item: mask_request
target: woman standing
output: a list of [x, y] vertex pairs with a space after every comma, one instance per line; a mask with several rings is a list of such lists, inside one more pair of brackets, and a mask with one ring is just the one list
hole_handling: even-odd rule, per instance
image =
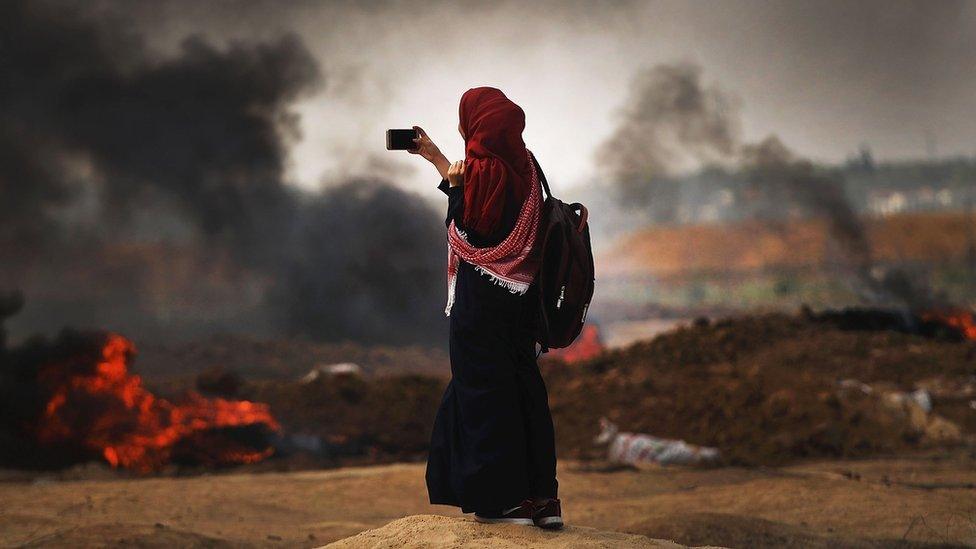
[[551, 529], [563, 526], [557, 491], [554, 433], [546, 389], [536, 362], [534, 328], [538, 303], [538, 287], [534, 280], [539, 267], [534, 248], [543, 203], [534, 161], [521, 136], [525, 123], [524, 111], [496, 88], [481, 87], [468, 90], [461, 96], [459, 132], [465, 141], [465, 160], [450, 163], [420, 127], [414, 151], [433, 163], [443, 177], [439, 187], [448, 197], [448, 303], [446, 312], [450, 317], [450, 355], [452, 374], [433, 425], [426, 475], [430, 503], [459, 506], [480, 521], [531, 524]]

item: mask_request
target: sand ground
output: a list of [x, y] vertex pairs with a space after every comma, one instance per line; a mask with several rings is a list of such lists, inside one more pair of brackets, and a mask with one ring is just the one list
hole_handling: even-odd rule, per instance
[[[976, 457], [968, 450], [958, 452], [854, 461], [819, 461], [779, 468], [666, 469], [601, 471], [576, 462], [560, 461], [558, 476], [566, 521], [575, 525], [678, 541], [683, 544], [739, 547], [976, 545]], [[122, 544], [138, 546], [258, 546], [315, 547], [341, 539], [408, 515], [431, 514], [460, 517], [459, 509], [427, 504], [423, 462], [321, 471], [249, 474], [237, 473], [184, 477], [68, 481], [40, 479], [0, 483], [0, 543], [4, 546], [104, 546]]]

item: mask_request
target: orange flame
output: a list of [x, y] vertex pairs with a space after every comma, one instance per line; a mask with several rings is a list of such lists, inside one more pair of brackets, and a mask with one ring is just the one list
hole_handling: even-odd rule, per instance
[[573, 363], [589, 359], [598, 355], [604, 351], [604, 347], [598, 326], [590, 324], [584, 326], [580, 334], [574, 342], [568, 347], [561, 349], [555, 349], [550, 352], [550, 356], [561, 359], [568, 363]]
[[976, 340], [976, 316], [973, 312], [960, 309], [941, 312], [929, 312], [922, 314], [922, 319], [928, 321], [935, 321], [940, 322], [957, 330], [968, 340]]
[[[170, 461], [175, 445], [215, 429], [260, 425], [277, 432], [280, 428], [266, 404], [222, 399], [209, 399], [193, 392], [185, 402], [177, 404], [155, 396], [143, 386], [141, 378], [128, 372], [128, 360], [136, 353], [133, 343], [118, 334], [109, 334], [101, 350], [101, 357], [92, 371], [73, 375], [64, 365], [52, 364], [45, 368], [42, 381], [52, 392], [37, 428], [38, 440], [43, 443], [55, 443], [80, 439], [83, 446], [99, 452], [114, 467], [124, 467], [143, 472], [157, 470]], [[224, 442], [214, 447], [194, 448], [212, 464], [252, 463], [261, 460], [273, 454], [273, 448], [254, 449], [230, 442]]]

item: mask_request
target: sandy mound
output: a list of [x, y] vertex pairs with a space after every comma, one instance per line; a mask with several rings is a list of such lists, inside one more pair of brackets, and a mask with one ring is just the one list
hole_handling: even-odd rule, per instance
[[420, 547], [433, 549], [438, 548], [505, 548], [528, 547], [563, 548], [643, 548], [660, 547], [675, 548], [686, 547], [670, 541], [658, 540], [639, 535], [603, 531], [592, 528], [569, 526], [559, 531], [551, 532], [530, 526], [516, 525], [487, 525], [476, 522], [471, 518], [456, 518], [434, 515], [413, 515], [396, 520], [380, 528], [368, 530], [325, 546], [329, 548], [383, 548], [394, 547], [403, 548]]

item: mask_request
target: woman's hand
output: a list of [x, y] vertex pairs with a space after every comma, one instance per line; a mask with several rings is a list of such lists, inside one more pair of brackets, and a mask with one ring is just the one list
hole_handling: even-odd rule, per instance
[[407, 150], [411, 153], [419, 155], [431, 162], [439, 172], [442, 178], [447, 178], [447, 173], [450, 163], [428, 136], [424, 130], [418, 126], [413, 126], [419, 136], [413, 140], [416, 145], [414, 149]]
[[449, 181], [450, 187], [455, 187], [461, 185], [464, 179], [465, 162], [462, 159], [451, 164], [447, 172], [447, 178]]

